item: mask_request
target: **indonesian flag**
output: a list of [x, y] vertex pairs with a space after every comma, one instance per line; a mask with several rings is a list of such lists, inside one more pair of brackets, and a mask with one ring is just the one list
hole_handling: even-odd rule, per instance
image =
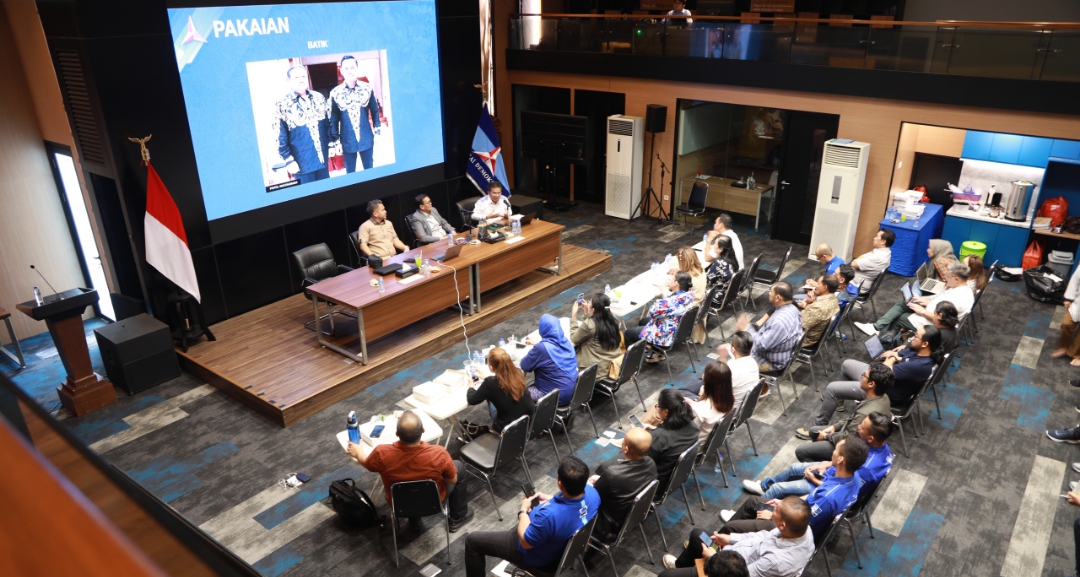
[[144, 224], [146, 261], [173, 282], [201, 303], [201, 296], [182, 220], [177, 206], [155, 170], [148, 162], [147, 200]]

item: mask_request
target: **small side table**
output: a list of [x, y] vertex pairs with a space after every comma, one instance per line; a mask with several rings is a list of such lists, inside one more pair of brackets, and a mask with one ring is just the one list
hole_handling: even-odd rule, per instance
[[15, 350], [14, 354], [4, 346], [0, 346], [0, 352], [2, 352], [11, 359], [19, 364], [20, 368], [26, 368], [24, 356], [19, 342], [14, 332], [10, 319], [10, 313], [5, 309], [0, 306], [0, 317], [6, 324], [8, 332]]

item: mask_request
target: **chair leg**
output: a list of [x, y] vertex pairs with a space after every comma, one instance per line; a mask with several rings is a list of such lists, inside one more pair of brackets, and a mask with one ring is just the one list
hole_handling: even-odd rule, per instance
[[832, 577], [831, 569], [831, 565], [829, 561], [828, 555], [828, 551], [822, 546], [822, 552], [825, 562], [828, 577]]
[[529, 484], [532, 485], [533, 481], [528, 465], [524, 457], [524, 453], [518, 458], [522, 466]]
[[561, 456], [557, 447], [557, 445], [554, 439], [554, 432], [549, 429], [548, 434], [550, 439], [558, 461], [561, 461]]
[[782, 387], [779, 381], [775, 382], [777, 392], [782, 404], [782, 414], [786, 416], [786, 403], [783, 396]]
[[584, 405], [587, 411], [593, 428], [597, 438], [601, 437], [600, 436], [591, 408], [587, 402]]
[[398, 549], [397, 545], [396, 534], [398, 527], [397, 519], [395, 514], [393, 512], [393, 507], [391, 507], [391, 513], [392, 529], [395, 563], [396, 567], [400, 569], [400, 562]]
[[699, 494], [699, 498], [701, 502], [702, 507], [702, 511], [706, 511], [706, 506], [703, 498], [703, 494], [700, 485], [699, 481], [696, 475], [696, 471], [692, 469], [691, 473], [694, 479], [697, 490]]
[[575, 451], [571, 441], [570, 436], [566, 428], [566, 421], [560, 415], [555, 415], [561, 425], [563, 425], [563, 430], [569, 449], [571, 456]]
[[871, 521], [870, 515], [868, 514], [865, 508], [862, 515], [868, 527], [870, 538], [874, 539], [875, 537]]
[[617, 569], [615, 565], [614, 560], [609, 547], [605, 547], [604, 551], [609, 560], [611, 566], [615, 577], [618, 577]]
[[664, 533], [661, 523], [659, 519], [658, 511], [655, 505], [653, 505], [652, 509], [658, 528], [658, 530], [662, 538], [662, 542], [664, 546], [664, 551], [668, 551], [668, 545], [666, 541], [666, 536]]
[[[732, 476], [735, 477], [737, 476], [737, 471], [736, 473], [734, 462], [735, 460], [734, 457], [728, 460], [732, 472]], [[731, 453], [730, 447], [726, 438], [725, 440], [725, 447], [730, 455]], [[727, 481], [725, 477], [725, 484], [727, 484]]]
[[499, 504], [494, 493], [492, 484], [491, 484], [489, 475], [484, 475], [491, 497], [492, 497], [494, 506], [500, 521], [503, 521], [503, 517], [499, 508]]
[[693, 517], [692, 508], [689, 503], [688, 495], [686, 494], [685, 487], [685, 482], [684, 485], [680, 486], [680, 490], [682, 493], [684, 501], [692, 526], [696, 524]]
[[452, 564], [452, 558], [450, 550], [451, 544], [450, 536], [449, 517], [448, 513], [444, 508], [444, 518], [446, 534], [447, 542], [447, 561], [448, 565]]
[[931, 387], [931, 391], [932, 391], [935, 403], [936, 408], [938, 413], [938, 419], [941, 420], [942, 418], [940, 406], [938, 396], [936, 393], [936, 385]]
[[857, 558], [857, 564], [860, 570], [863, 568], [861, 562], [861, 555], [859, 549], [858, 544], [855, 533], [853, 529], [853, 525], [850, 521], [845, 519], [843, 522], [847, 524], [849, 529], [849, 532]]
[[651, 564], [655, 564], [655, 562], [651, 552], [651, 548], [643, 528], [643, 523], [639, 523], [638, 527], [641, 535], [642, 540], [645, 545], [649, 559]]
[[632, 379], [634, 383], [643, 411], [647, 411], [648, 410], [645, 404], [641, 390], [638, 382], [635, 375]]
[[613, 406], [617, 419], [617, 426], [620, 430], [623, 428], [621, 420], [621, 414], [617, 406], [616, 395], [615, 391], [612, 391], [610, 396], [612, 401]]
[[906, 437], [902, 419], [897, 421], [900, 429], [903, 449], [903, 451], [905, 458], [910, 458], [909, 456], [908, 449], [906, 443]]
[[[727, 475], [723, 471], [723, 467], [724, 457], [719, 448], [716, 451], [717, 458], [717, 462], [719, 466], [721, 476], [724, 482], [725, 489], [729, 487], [729, 483], [727, 479]], [[734, 467], [733, 469], [733, 476], [734, 474]]]
[[752, 435], [751, 428], [749, 424], [749, 420], [745, 420], [744, 423], [746, 427], [752, 446], [755, 456], [759, 456], [756, 448], [756, 444]]
[[813, 367], [812, 361], [808, 358], [806, 363], [809, 367], [811, 372], [812, 378], [812, 382], [814, 386], [816, 392], [818, 392], [818, 388], [816, 378], [816, 373]]
[[[687, 350], [688, 357], [692, 368], [692, 372], [696, 373], [696, 367], [694, 361], [694, 355], [691, 354], [690, 345], [690, 339], [688, 338], [685, 342]], [[696, 354], [696, 347], [695, 352]]]
[[664, 363], [666, 367], [669, 374], [669, 383], [674, 384], [672, 371], [671, 369], [670, 360], [669, 358], [665, 358]]

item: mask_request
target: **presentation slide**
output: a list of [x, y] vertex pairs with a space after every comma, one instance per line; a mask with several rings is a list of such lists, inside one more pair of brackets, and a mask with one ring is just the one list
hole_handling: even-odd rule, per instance
[[365, 181], [442, 163], [443, 153], [435, 0], [384, 1], [169, 9], [170, 23], [207, 217], [211, 221]]

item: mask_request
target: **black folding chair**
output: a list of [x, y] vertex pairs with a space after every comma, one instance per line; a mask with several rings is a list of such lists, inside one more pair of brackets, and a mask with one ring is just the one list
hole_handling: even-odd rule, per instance
[[[674, 208], [675, 215], [683, 215], [684, 226], [686, 224], [688, 215], [696, 219], [702, 215], [707, 209], [707, 200], [709, 189], [708, 183], [696, 179], [693, 184], [688, 201]], [[690, 234], [696, 229], [697, 223], [691, 225]]]
[[[727, 441], [730, 439], [730, 434], [735, 432], [739, 427], [745, 425], [755, 456], [758, 456], [755, 444], [749, 424], [749, 420], [753, 415], [765, 383], [762, 379], [751, 391], [747, 393], [740, 407], [739, 414], [725, 442], [730, 457], [731, 451]], [[734, 477], [734, 458], [731, 458], [729, 462], [731, 463]]]
[[[526, 575], [537, 577], [559, 577], [562, 571], [568, 563], [573, 563], [583, 555], [586, 550], [597, 520], [595, 513], [588, 523], [578, 529], [567, 543], [562, 555], [556, 564], [545, 567], [536, 567], [524, 565], [518, 565], [517, 570]], [[586, 576], [588, 577], [588, 570], [585, 568]]]
[[747, 301], [750, 301], [754, 306], [757, 311], [756, 304], [752, 302], [752, 289], [751, 285], [756, 274], [760, 266], [763, 253], [760, 253], [751, 263], [746, 269], [746, 274], [743, 278], [740, 286], [738, 292], [741, 295], [750, 286], [750, 290], [747, 296]]
[[428, 516], [438, 514], [443, 514], [447, 540], [447, 564], [452, 563], [450, 551], [450, 538], [449, 517], [446, 503], [442, 500], [436, 481], [431, 479], [393, 483], [390, 488], [392, 502], [391, 507], [393, 543], [396, 567], [400, 568], [399, 554], [397, 542], [398, 519], [403, 518], [408, 518]]
[[[798, 362], [806, 364], [809, 366], [815, 391], [818, 391], [816, 376], [812, 363], [813, 359], [819, 357], [824, 350], [827, 356], [826, 345], [831, 338], [834, 331], [839, 322], [842, 311], [838, 311], [829, 319], [826, 327], [817, 342], [808, 347], [802, 347], [800, 342], [800, 348], [797, 350], [792, 362]], [[832, 370], [827, 357], [825, 359], [827, 373]]]
[[[887, 271], [881, 271], [871, 282], [869, 287], [864, 291], [860, 285], [860, 294], [855, 298], [856, 306], [860, 309], [864, 321], [867, 320], [865, 312], [865, 306], [868, 302], [872, 309], [874, 318], [875, 319], [879, 318], [876, 312], [876, 307], [872, 301], [885, 277]], [[854, 332], [854, 327], [851, 328]]]
[[690, 347], [689, 340], [695, 324], [696, 325], [698, 306], [690, 306], [680, 318], [671, 344], [667, 346], [652, 345], [654, 349], [662, 351], [665, 353], [664, 363], [669, 373], [669, 382], [673, 382], [673, 376], [670, 365], [670, 361], [667, 357], [669, 353], [673, 352], [673, 349], [681, 344], [685, 344], [688, 356], [693, 372], [696, 373], [696, 369]]
[[632, 380], [637, 391], [643, 410], [647, 410], [640, 387], [636, 378], [644, 361], [646, 343], [643, 339], [627, 347], [620, 371], [619, 378], [613, 381], [606, 377], [602, 377], [596, 381], [595, 390], [610, 397], [617, 417], [617, 426], [622, 429], [621, 416], [616, 403], [615, 393], [627, 382]]
[[703, 510], [705, 510], [705, 504], [699, 482], [696, 473], [696, 468], [706, 461], [710, 453], [716, 452], [718, 466], [726, 487], [730, 486], [723, 470], [724, 457], [719, 448], [726, 443], [726, 439], [732, 428], [732, 424], [738, 417], [738, 411], [734, 408], [717, 422], [707, 437], [701, 451], [697, 456], [691, 472], [698, 490]]
[[648, 540], [643, 529], [643, 522], [649, 513], [658, 485], [658, 480], [653, 480], [635, 497], [633, 505], [625, 517], [613, 543], [605, 543], [593, 535], [589, 542], [589, 546], [606, 554], [612, 567], [614, 575], [618, 577], [618, 573], [614, 561], [611, 550], [618, 547], [623, 541], [635, 528], [639, 530], [643, 542], [645, 546], [651, 563], [654, 562]]
[[556, 409], [555, 418], [562, 426], [571, 453], [575, 452], [570, 439], [569, 431], [566, 426], [573, 411], [580, 407], [584, 407], [587, 411], [597, 439], [600, 435], [589, 404], [591, 401], [596, 384], [596, 378], [599, 366], [595, 363], [579, 372], [573, 395], [569, 403]]
[[833, 332], [833, 336], [837, 348], [838, 358], [843, 359], [846, 352], [846, 347], [844, 343], [845, 336], [842, 330], [842, 326], [845, 319], [851, 322], [849, 317], [850, 313], [853, 308], [856, 300], [853, 298], [847, 301], [841, 310], [841, 315], [837, 322]]
[[[530, 420], [531, 426], [529, 439], [535, 439], [546, 433], [550, 440], [555, 451], [557, 460], [562, 460], [553, 436], [552, 428], [556, 419], [556, 412], [558, 407], [559, 389], [554, 389], [539, 399], [534, 406], [534, 412]], [[527, 390], [524, 394], [529, 394]]]
[[904, 420], [911, 418], [914, 425], [914, 434], [917, 439], [920, 433], [918, 425], [912, 417], [914, 412], [918, 410], [919, 400], [936, 381], [934, 380], [940, 378], [939, 375], [945, 372], [946, 363], [952, 360], [947, 354], [941, 364], [935, 366], [931, 373], [915, 395], [911, 398], [909, 402], [899, 407], [893, 406], [891, 409], [893, 416], [893, 420], [900, 428], [904, 457], [910, 458], [906, 442], [905, 428], [903, 424]]
[[[819, 553], [822, 553], [824, 558], [828, 576], [832, 577], [831, 567], [825, 547], [828, 542], [832, 539], [840, 526], [843, 515], [842, 513], [835, 517], [826, 530], [819, 543], [815, 540], [816, 547], [812, 556], [808, 561], [800, 575], [805, 575], [807, 570]], [[808, 526], [807, 531], [811, 530]]]
[[[698, 308], [694, 327], [700, 324], [705, 335], [703, 344], [707, 345], [708, 341], [708, 332], [707, 323], [710, 312], [710, 305], [717, 290], [718, 290], [719, 284], [707, 289], [705, 296], [701, 304]], [[696, 346], [698, 344], [691, 338], [688, 342], [694, 349], [695, 356], [697, 352]]]
[[870, 517], [868, 510], [868, 506], [884, 483], [888, 473], [885, 477], [872, 486], [864, 486], [860, 492], [860, 496], [857, 500], [842, 516], [841, 523], [847, 525], [849, 532], [856, 554], [858, 567], [862, 569], [860, 552], [857, 540], [858, 533], [854, 532], [853, 522], [861, 518], [868, 526], [870, 537], [874, 538], [873, 530]]
[[775, 271], [761, 270], [760, 267], [756, 269], [751, 277], [752, 281], [749, 295], [752, 302], [753, 300], [753, 291], [755, 287], [763, 287], [767, 291], [774, 284], [782, 279], [783, 271], [790, 257], [793, 247], [789, 247], [778, 267]]
[[681, 491], [692, 526], [694, 522], [692, 510], [689, 504], [689, 500], [685, 492], [684, 485], [692, 471], [701, 442], [697, 441], [679, 455], [676, 465], [672, 470], [666, 489], [658, 498], [654, 498], [650, 509], [654, 514], [661, 537], [666, 551], [668, 547], [658, 513], [658, 507], [663, 506], [670, 494], [677, 488]]
[[524, 454], [529, 432], [529, 416], [525, 415], [518, 418], [506, 426], [501, 433], [487, 433], [465, 444], [461, 449], [461, 458], [468, 472], [485, 480], [494, 503], [499, 519], [503, 519], [490, 479], [496, 475], [498, 469], [515, 460], [520, 461], [527, 480], [532, 484], [532, 480]]
[[[702, 304], [707, 306], [707, 315], [711, 315], [716, 316], [721, 333], [722, 340], [726, 340], [726, 335], [723, 329], [723, 323], [720, 317], [720, 313], [731, 303], [733, 315], [736, 312], [735, 307], [740, 289], [746, 277], [746, 269], [741, 269], [730, 278], [723, 298], [719, 306], [715, 305], [711, 299]], [[718, 286], [717, 284], [714, 289]]]

